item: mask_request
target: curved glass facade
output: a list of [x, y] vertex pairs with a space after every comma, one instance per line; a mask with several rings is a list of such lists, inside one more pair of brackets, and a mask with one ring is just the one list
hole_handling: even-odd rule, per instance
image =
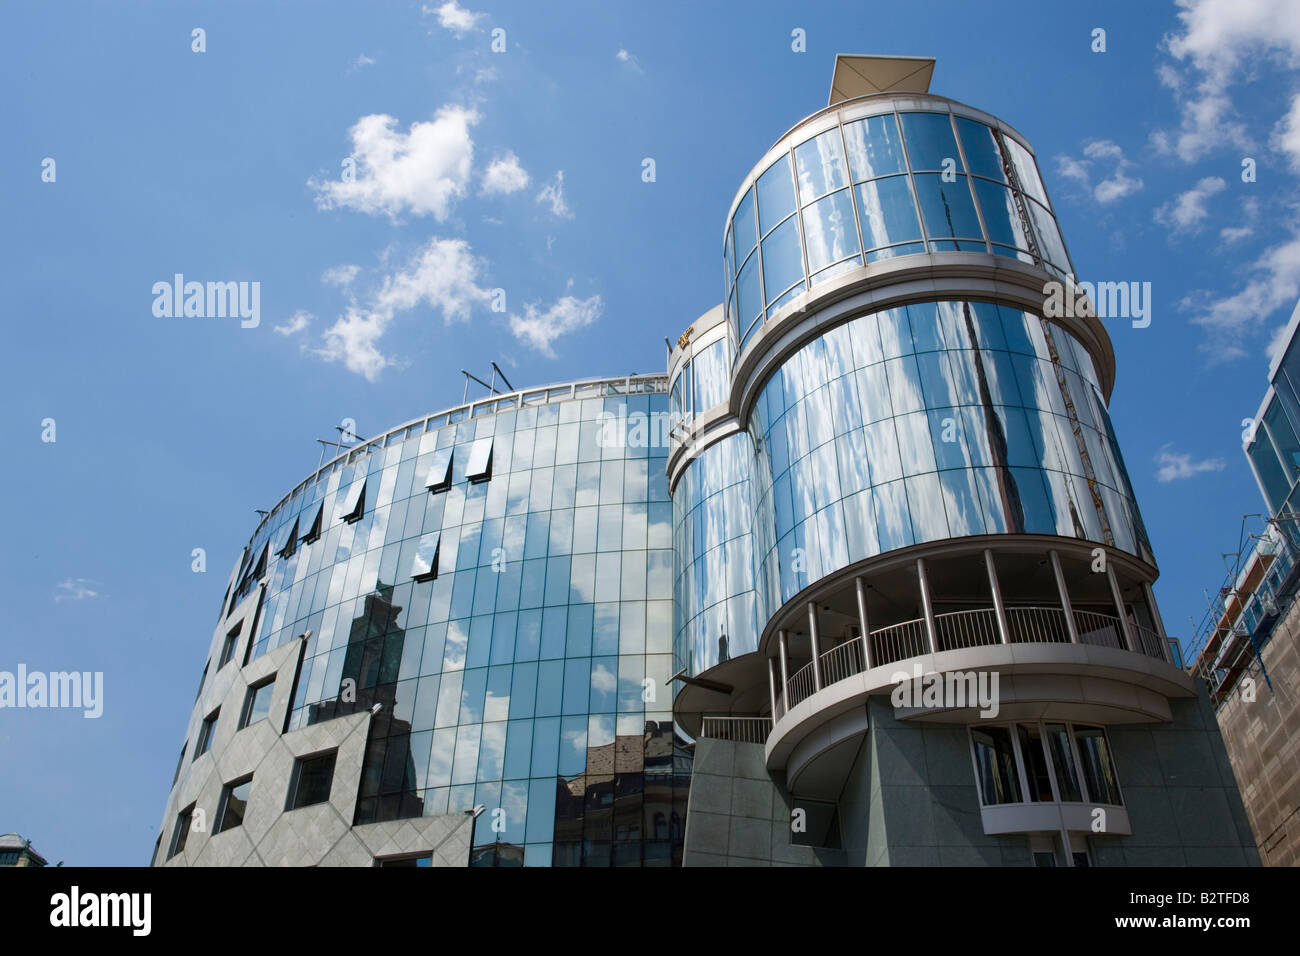
[[[250, 549], [236, 596], [266, 581], [249, 660], [309, 631], [286, 731], [383, 703], [371, 724], [354, 824], [488, 807], [504, 809], [505, 832], [481, 825], [475, 839], [477, 864], [667, 865], [681, 844], [688, 776], [675, 771], [669, 678], [672, 658], [672, 525], [665, 473], [667, 396], [660, 378], [650, 394], [612, 395], [515, 408], [465, 420], [421, 423], [360, 449], [296, 491], [262, 526]], [[340, 696], [347, 680], [355, 681], [356, 703]]]
[[[1087, 353], [1063, 328], [1050, 330], [1065, 386], [1058, 381], [1043, 321], [1033, 314], [981, 302], [922, 303], [867, 315], [830, 330], [791, 356], [763, 389], [750, 425], [762, 449], [756, 470], [757, 526], [770, 536], [758, 538], [762, 614], [768, 615], [806, 586], [848, 564], [915, 543], [991, 533], [1033, 533], [1084, 538], [1150, 559], [1150, 550]], [[1091, 487], [1080, 438], [1091, 466]]]
[[[1034, 262], [1027, 230], [1032, 229], [1045, 268], [1060, 274], [1073, 271], [1032, 154], [1012, 136], [937, 104], [929, 111], [897, 111], [882, 102], [876, 115], [862, 116], [862, 104], [840, 114], [838, 125], [801, 140], [793, 138], [789, 150], [762, 172], [740, 200], [727, 227], [724, 254], [727, 317], [741, 351], [767, 318], [803, 291], [862, 264], [911, 253], [965, 251], [988, 252]], [[1009, 166], [1019, 184], [1023, 217], [1006, 171]]]
[[741, 431], [708, 447], [690, 464], [674, 492], [673, 539], [677, 557], [675, 589], [676, 613], [675, 668], [694, 674], [717, 663], [757, 650], [757, 637], [763, 626], [755, 617], [753, 513], [754, 503], [751, 475], [753, 448], [749, 435]]
[[1153, 560], [1088, 352], [1071, 334], [1033, 314], [986, 302], [946, 301], [910, 305], [869, 314], [832, 328], [790, 355], [762, 388], [746, 431], [707, 447], [687, 468], [674, 492], [674, 543], [677, 553], [677, 664], [697, 673], [731, 656], [756, 649], [757, 634], [784, 603], [815, 581], [857, 561], [918, 543], [992, 533], [1029, 533], [1083, 538]]

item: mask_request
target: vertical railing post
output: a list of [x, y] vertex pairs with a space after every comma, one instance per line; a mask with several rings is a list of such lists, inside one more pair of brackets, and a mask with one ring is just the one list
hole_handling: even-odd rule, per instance
[[1137, 638], [1129, 624], [1121, 590], [1111, 565], [1108, 560], [1105, 571], [1113, 599], [1119, 618], [1122, 635], [1129, 650], [1135, 653], [1144, 653], [1137, 642]]
[[809, 627], [812, 658], [812, 666], [814, 686], [814, 692], [820, 691], [822, 687], [819, 632], [816, 607], [815, 602], [810, 601], [808, 605]]
[[858, 576], [855, 580], [858, 613], [860, 622], [860, 630], [863, 643], [864, 669], [869, 670], [874, 666], [873, 657], [870, 645], [870, 634], [866, 603], [865, 587], [864, 580]]
[[1054, 576], [1067, 625], [1068, 632], [1071, 642], [1075, 644], [1080, 643], [1077, 627], [1058, 552], [1053, 548], [1049, 553]]
[[917, 558], [916, 565], [923, 606], [923, 610], [930, 653], [937, 653], [937, 642], [935, 622], [932, 605], [927, 572], [924, 558]]
[[1002, 645], [1006, 645], [1010, 643], [1009, 627], [998, 578], [996, 571], [993, 552], [989, 549], [984, 549], [984, 557]]

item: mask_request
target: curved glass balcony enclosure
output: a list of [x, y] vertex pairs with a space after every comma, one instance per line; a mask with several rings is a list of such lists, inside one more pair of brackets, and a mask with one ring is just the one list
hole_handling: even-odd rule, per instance
[[741, 353], [764, 322], [801, 293], [857, 267], [890, 258], [925, 252], [984, 252], [1033, 263], [1035, 243], [1044, 269], [1062, 275], [1073, 271], [1032, 152], [1014, 131], [985, 114], [938, 97], [912, 97], [898, 102], [892, 97], [868, 98], [807, 120], [781, 142], [774, 160], [757, 172], [739, 195], [727, 222], [723, 252], [727, 318]]

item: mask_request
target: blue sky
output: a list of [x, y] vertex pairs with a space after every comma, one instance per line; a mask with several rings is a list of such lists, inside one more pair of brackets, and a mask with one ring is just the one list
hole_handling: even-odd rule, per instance
[[[0, 45], [5, 149], [0, 150], [0, 261], [4, 261], [4, 346], [0, 350], [1, 497], [9, 504], [0, 567], [0, 669], [104, 671], [104, 715], [92, 721], [71, 710], [0, 710], [0, 831], [19, 830], [49, 859], [81, 864], [147, 863], [228, 573], [258, 518], [317, 465], [319, 445], [347, 417], [363, 437], [461, 400], [463, 367], [485, 378], [495, 360], [518, 387], [583, 377], [663, 370], [664, 342], [722, 299], [721, 228], [736, 187], [771, 142], [825, 102], [835, 52], [936, 56], [933, 91], [998, 114], [1034, 143], [1080, 278], [1152, 282], [1151, 327], [1109, 322], [1119, 370], [1111, 411], [1163, 573], [1156, 589], [1169, 631], [1187, 638], [1236, 543], [1242, 513], [1262, 510], [1239, 440], [1265, 389], [1268, 346], [1300, 297], [1296, 188], [1300, 162], [1300, 8], [1283, 0], [1194, 0], [1076, 5], [935, 3], [468, 3], [27, 5], [10, 7]], [[190, 280], [260, 282], [260, 320], [155, 316], [153, 286], [178, 273]], [[191, 572], [191, 551], [206, 549], [207, 573]], [[1256, 160], [1256, 182], [1242, 182], [1242, 158]], [[806, 30], [806, 52], [791, 51], [793, 29]], [[342, 181], [346, 157], [360, 157], [352, 183]], [[1106, 30], [1106, 52], [1091, 51], [1096, 27]], [[54, 419], [56, 442], [42, 442], [43, 420]], [[642, 182], [644, 158], [655, 160], [655, 182]], [[490, 49], [496, 28], [505, 30], [505, 53]], [[205, 52], [192, 51], [194, 28], [205, 30]]]

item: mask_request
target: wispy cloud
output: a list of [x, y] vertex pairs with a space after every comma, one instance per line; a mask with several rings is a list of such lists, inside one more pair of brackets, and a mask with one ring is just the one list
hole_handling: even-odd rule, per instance
[[80, 577], [66, 579], [56, 585], [55, 600], [56, 604], [66, 601], [79, 601], [99, 597], [99, 592], [94, 589], [102, 586], [96, 581]]
[[353, 264], [344, 264], [328, 268], [322, 273], [321, 279], [325, 284], [345, 288], [349, 287], [360, 272], [360, 266]]
[[1248, 279], [1238, 292], [1226, 296], [1199, 289], [1180, 300], [1180, 307], [1193, 313], [1192, 322], [1206, 329], [1207, 339], [1200, 348], [1209, 355], [1211, 364], [1243, 357], [1249, 353], [1244, 344], [1247, 337], [1261, 329], [1273, 315], [1283, 308], [1294, 304], [1300, 294], [1300, 231], [1293, 231], [1290, 238], [1260, 255], [1247, 269]]
[[[1091, 140], [1084, 145], [1082, 158], [1060, 155], [1056, 157], [1058, 171], [1062, 176], [1078, 183], [1097, 202], [1104, 205], [1109, 204], [1141, 190], [1144, 185], [1142, 179], [1128, 175], [1134, 167], [1133, 162], [1126, 158], [1122, 148], [1111, 140]], [[1094, 166], [1108, 167], [1110, 172], [1094, 184], [1093, 179]]]
[[374, 64], [377, 60], [362, 53], [352, 63], [349, 67], [347, 73], [350, 74], [356, 72], [365, 67]]
[[1158, 466], [1156, 477], [1159, 482], [1164, 483], [1188, 479], [1205, 472], [1222, 471], [1226, 466], [1226, 462], [1220, 458], [1213, 458], [1198, 460], [1193, 459], [1191, 455], [1172, 452], [1167, 443], [1154, 458]]
[[624, 48], [619, 48], [615, 55], [616, 59], [633, 71], [637, 73], [644, 73], [637, 57]]
[[316, 204], [321, 208], [348, 208], [369, 214], [387, 214], [391, 219], [406, 211], [418, 216], [432, 214], [439, 222], [446, 219], [457, 200], [464, 196], [471, 173], [473, 145], [469, 130], [480, 118], [474, 110], [458, 106], [444, 106], [430, 122], [414, 122], [406, 135], [396, 129], [397, 119], [380, 113], [363, 117], [350, 129], [355, 166], [351, 180], [314, 178], [307, 183], [316, 193]]
[[511, 315], [509, 320], [511, 331], [519, 340], [547, 357], [555, 357], [554, 344], [561, 336], [594, 323], [603, 312], [603, 301], [598, 294], [582, 300], [566, 295], [544, 310], [535, 304], [525, 304], [523, 316]]
[[526, 188], [530, 181], [529, 175], [521, 166], [517, 156], [512, 152], [508, 151], [489, 164], [483, 176], [480, 194], [485, 195], [510, 194]]
[[1198, 231], [1208, 215], [1207, 203], [1210, 198], [1226, 188], [1226, 183], [1221, 177], [1211, 176], [1200, 179], [1193, 187], [1158, 207], [1154, 212], [1154, 218], [1156, 222], [1169, 228], [1174, 235]]
[[559, 170], [555, 175], [552, 181], [543, 187], [536, 197], [537, 203], [548, 204], [552, 213], [559, 218], [572, 219], [573, 214], [565, 199], [563, 186], [564, 176], [563, 170]]
[[[1300, 59], [1300, 5], [1290, 0], [1178, 0], [1180, 29], [1165, 36], [1161, 45], [1172, 59], [1157, 70], [1163, 84], [1172, 91], [1180, 111], [1180, 124], [1176, 130], [1156, 130], [1151, 141], [1158, 150], [1192, 163], [1216, 148], [1252, 149], [1255, 143], [1233, 105], [1231, 86], [1256, 76], [1258, 65], [1273, 62], [1292, 69]], [[1288, 153], [1293, 163], [1300, 163], [1300, 136], [1289, 135], [1297, 128], [1292, 120], [1300, 116], [1300, 93], [1291, 96], [1289, 117], [1274, 144]]]
[[377, 289], [362, 302], [354, 298], [340, 317], [323, 333], [321, 346], [309, 351], [328, 362], [342, 361], [347, 369], [374, 381], [385, 368], [398, 364], [398, 359], [381, 351], [381, 341], [396, 315], [423, 305], [439, 310], [445, 323], [468, 320], [474, 306], [487, 304], [492, 292], [478, 285], [478, 277], [483, 265], [465, 240], [434, 237], [402, 268], [383, 277]]
[[284, 325], [278, 325], [273, 328], [274, 332], [286, 337], [291, 336], [307, 328], [314, 318], [312, 314], [304, 310], [297, 310]]
[[449, 0], [439, 6], [423, 5], [421, 11], [423, 15], [436, 14], [440, 26], [454, 33], [458, 38], [462, 37], [468, 32], [478, 29], [478, 23], [488, 15], [460, 7], [454, 0]]

